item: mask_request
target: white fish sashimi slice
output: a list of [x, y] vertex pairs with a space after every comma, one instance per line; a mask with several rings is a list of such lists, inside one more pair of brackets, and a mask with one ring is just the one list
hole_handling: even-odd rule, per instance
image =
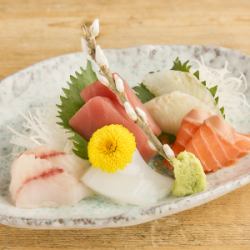
[[216, 106], [215, 101], [212, 95], [208, 89], [192, 74], [187, 72], [176, 71], [167, 69], [146, 75], [143, 81], [145, 85], [154, 95], [159, 96], [163, 94], [167, 94], [175, 91], [179, 91], [193, 96], [203, 102], [208, 106], [214, 109], [217, 109], [217, 114], [220, 114], [219, 110]]
[[148, 166], [142, 158], [137, 149], [134, 154], [132, 163], [129, 164], [125, 169], [112, 174], [103, 172], [98, 168], [91, 167], [82, 178], [83, 183], [96, 192], [105, 196], [117, 202], [135, 205], [143, 206], [152, 204], [163, 198], [168, 195], [171, 189], [173, 181], [170, 177], [164, 176], [157, 173]]
[[[63, 152], [54, 151], [47, 148], [41, 147], [33, 150], [25, 152], [14, 161], [11, 168], [11, 182], [9, 187], [11, 196], [16, 205], [29, 208], [31, 207], [50, 206], [51, 203], [54, 206], [68, 205], [75, 204], [77, 199], [78, 201], [92, 194], [88, 187], [87, 187], [79, 180], [88, 167], [87, 161], [82, 160], [72, 154], [66, 154]], [[52, 180], [56, 180], [55, 185], [52, 185]]]
[[63, 155], [59, 155], [50, 159], [50, 162], [55, 166], [59, 166], [63, 168], [66, 172], [74, 176], [75, 178], [80, 179], [84, 173], [85, 173], [89, 166], [89, 162], [80, 158], [73, 154], [65, 154]]
[[78, 157], [75, 154], [71, 153], [67, 153], [59, 151], [56, 151], [43, 146], [36, 148], [32, 150], [27, 151], [23, 154], [35, 155], [36, 159], [43, 159], [47, 160], [55, 166], [59, 166], [64, 169], [67, 173], [69, 173], [79, 179], [80, 179], [83, 174], [87, 169], [89, 166], [89, 162]]
[[56, 207], [70, 204], [71, 205], [75, 204], [80, 201], [84, 197], [90, 195], [89, 190], [84, 188], [81, 182], [77, 181], [74, 177], [66, 173], [61, 173], [49, 177], [32, 180], [23, 186], [18, 193], [16, 201], [16, 207], [28, 208], [51, 207]]
[[197, 108], [200, 109], [211, 112], [212, 114], [216, 114], [217, 110], [208, 106], [204, 103], [195, 97], [188, 94], [183, 93], [179, 91], [175, 91], [169, 94], [164, 94], [153, 99], [145, 104], [148, 110], [154, 119], [163, 131], [169, 133], [173, 134], [177, 134], [181, 124], [181, 122], [186, 115], [192, 110]]
[[34, 177], [35, 176], [39, 176], [44, 172], [48, 172], [52, 167], [51, 163], [46, 160], [42, 159], [36, 159], [34, 155], [31, 155], [23, 154], [17, 158], [13, 163], [11, 167], [11, 182], [9, 188], [12, 198], [14, 201], [16, 198], [16, 194], [18, 190], [23, 184], [26, 180]]

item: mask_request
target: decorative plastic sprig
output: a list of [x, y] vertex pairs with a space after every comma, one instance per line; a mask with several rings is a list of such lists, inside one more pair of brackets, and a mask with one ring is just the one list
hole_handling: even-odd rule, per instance
[[96, 41], [96, 38], [99, 34], [99, 22], [97, 18], [90, 26], [82, 25], [83, 37], [84, 42], [82, 42], [87, 50], [92, 59], [95, 61], [99, 68], [99, 73], [101, 76], [101, 82], [115, 93], [124, 107], [130, 119], [134, 121], [145, 133], [148, 137], [150, 147], [155, 150], [164, 158], [169, 161], [170, 165], [172, 162], [172, 158], [174, 157], [174, 153], [170, 147], [166, 150], [166, 145], [162, 145], [162, 144], [152, 131], [147, 122], [147, 117], [143, 110], [138, 107], [133, 107], [126, 96], [125, 92], [124, 83], [120, 76], [117, 74], [113, 74], [109, 68], [109, 64], [107, 59], [103, 51]]
[[[98, 78], [102, 84], [106, 86], [116, 94], [120, 102], [123, 106], [130, 119], [134, 121], [144, 132], [148, 138], [148, 144], [152, 150], [154, 150], [165, 159], [168, 161], [171, 166], [175, 169], [175, 166], [182, 167], [186, 169], [186, 171], [192, 173], [193, 169], [193, 163], [189, 160], [193, 158], [197, 159], [198, 164], [194, 168], [202, 169], [202, 166], [200, 162], [195, 156], [188, 152], [184, 154], [185, 161], [181, 161], [175, 155], [172, 149], [166, 144], [163, 145], [157, 137], [156, 137], [148, 124], [147, 117], [144, 111], [138, 107], [133, 107], [129, 101], [125, 93], [124, 82], [122, 78], [117, 74], [113, 74], [109, 68], [109, 64], [107, 59], [103, 51], [100, 46], [96, 42], [96, 38], [99, 34], [99, 22], [96, 18], [90, 27], [84, 24], [82, 27], [83, 35], [83, 43], [90, 56], [95, 63], [94, 66], [98, 68]], [[166, 171], [167, 174], [172, 177], [175, 175], [170, 171]], [[195, 184], [197, 180], [194, 178], [189, 184], [191, 185]]]

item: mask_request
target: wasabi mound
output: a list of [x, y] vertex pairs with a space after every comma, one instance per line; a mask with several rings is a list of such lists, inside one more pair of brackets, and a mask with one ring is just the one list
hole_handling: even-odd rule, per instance
[[172, 189], [172, 194], [175, 196], [184, 196], [189, 195], [200, 192], [205, 190], [207, 184], [206, 181], [206, 176], [204, 172], [203, 168], [199, 160], [195, 156], [195, 155], [186, 151], [180, 153], [177, 157], [173, 159], [174, 170], [175, 180]]

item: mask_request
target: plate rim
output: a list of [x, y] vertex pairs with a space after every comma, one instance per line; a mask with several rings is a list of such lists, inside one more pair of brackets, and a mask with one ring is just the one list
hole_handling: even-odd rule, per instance
[[[143, 44], [145, 45], [131, 46], [123, 48], [103, 48], [104, 51], [113, 50], [125, 50], [142, 48], [163, 47], [180, 47], [193, 48], [197, 47], [205, 49], [218, 49], [226, 52], [226, 51], [237, 54], [239, 56], [247, 57], [250, 58], [250, 54], [247, 54], [239, 49], [237, 49], [221, 46], [212, 45], [192, 44], [193, 45], [186, 44], [188, 45], [182, 44]], [[19, 69], [19, 70], [8, 75], [0, 79], [0, 85], [2, 83], [1, 82], [7, 80], [7, 79], [24, 72], [34, 67], [36, 67], [43, 64], [44, 63], [67, 56], [79, 54], [83, 53], [80, 51], [74, 51], [76, 52], [71, 52], [53, 56], [45, 59], [40, 60], [31, 64], [24, 68]]]

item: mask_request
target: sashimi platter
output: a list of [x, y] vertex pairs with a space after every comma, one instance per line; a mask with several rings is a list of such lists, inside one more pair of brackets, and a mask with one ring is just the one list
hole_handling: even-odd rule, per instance
[[250, 58], [230, 49], [200, 46], [155, 46], [151, 45], [125, 49], [102, 49], [96, 40], [100, 33], [99, 19], [95, 19], [91, 25], [82, 25], [82, 52], [69, 54], [50, 59], [34, 65], [2, 80], [0, 86], [0, 223], [11, 226], [35, 228], [95, 228], [128, 226], [143, 223], [195, 207], [217, 198], [250, 182]]

